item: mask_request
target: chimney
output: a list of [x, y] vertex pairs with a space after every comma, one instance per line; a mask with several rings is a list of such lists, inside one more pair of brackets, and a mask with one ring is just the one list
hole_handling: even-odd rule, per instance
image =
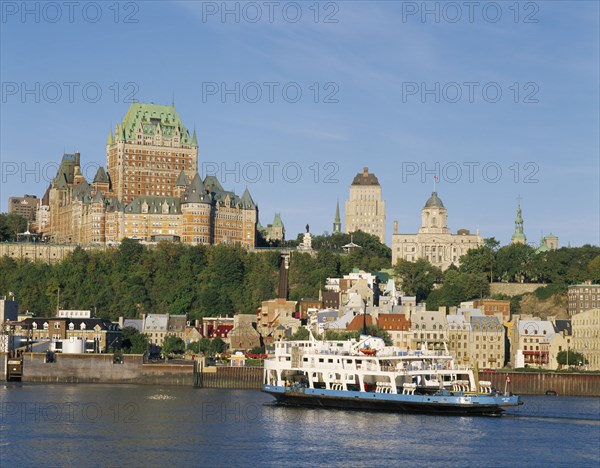
[[393, 224], [393, 232], [394, 234], [398, 234], [398, 222], [396, 219]]
[[365, 166], [363, 169], [363, 176], [366, 177], [368, 176], [368, 167]]

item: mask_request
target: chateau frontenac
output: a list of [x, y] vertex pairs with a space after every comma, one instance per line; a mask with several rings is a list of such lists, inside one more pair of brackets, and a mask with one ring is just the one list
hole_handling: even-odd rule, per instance
[[37, 228], [43, 239], [53, 243], [70, 244], [111, 244], [129, 238], [150, 242], [165, 240], [178, 240], [190, 244], [206, 244], [237, 243], [249, 248], [255, 245], [258, 208], [247, 188], [241, 197], [230, 191], [225, 190], [215, 176], [207, 175], [203, 180], [198, 173], [198, 145], [195, 130], [192, 136], [183, 124], [174, 106], [132, 103], [122, 123], [109, 132], [106, 148], [107, 170], [99, 167], [91, 184], [82, 175], [80, 153], [64, 154], [58, 170], [40, 203], [37, 215]]

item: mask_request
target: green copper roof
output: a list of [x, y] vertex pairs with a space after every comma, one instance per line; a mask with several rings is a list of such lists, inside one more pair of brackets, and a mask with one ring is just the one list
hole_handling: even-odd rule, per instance
[[207, 192], [206, 188], [201, 179], [199, 175], [200, 174], [196, 174], [190, 184], [185, 191], [183, 195], [183, 203], [211, 203], [212, 199], [211, 195]]
[[522, 210], [519, 204], [517, 211], [517, 215], [515, 219], [515, 229], [514, 233], [511, 238], [512, 242], [519, 241], [523, 241], [525, 244], [526, 238], [524, 231], [524, 223], [522, 215]]
[[436, 207], [440, 208], [444, 208], [444, 206], [442, 200], [438, 197], [437, 192], [432, 192], [431, 196], [427, 201], [425, 205], [425, 208]]
[[130, 204], [126, 206], [124, 210], [126, 213], [139, 214], [147, 212], [149, 214], [181, 214], [181, 210], [180, 208], [181, 202], [179, 198], [171, 197], [141, 197], [133, 200]]
[[246, 188], [241, 198], [241, 202], [243, 206], [243, 208], [248, 209], [255, 209], [256, 205], [253, 200], [247, 188]]
[[279, 227], [283, 228], [284, 226], [281, 217], [279, 213], [276, 213], [274, 219], [272, 226], [275, 227]]
[[175, 186], [187, 186], [188, 184], [187, 178], [185, 174], [183, 169], [182, 169], [179, 175], [175, 184]]
[[114, 144], [114, 138], [112, 130], [112, 128], [109, 133], [109, 135], [107, 141], [107, 145], [111, 145]]
[[[173, 138], [179, 131], [180, 137], [180, 141], [182, 145], [195, 146], [192, 141], [189, 132], [181, 120], [179, 115], [173, 106], [169, 106], [153, 104], [132, 103], [122, 123], [121, 127], [117, 126], [117, 134], [116, 138], [127, 141], [137, 141], [137, 133], [141, 126], [143, 134], [147, 136], [153, 136], [160, 132], [164, 138]], [[123, 130], [121, 135], [120, 128]]]
[[191, 146], [196, 147], [198, 147], [197, 139], [196, 130], [194, 129], [192, 140]]
[[224, 190], [222, 186], [216, 176], [212, 175], [207, 175], [204, 180], [204, 184], [208, 191], [215, 192], [215, 193], [224, 192]]
[[103, 167], [99, 166], [95, 176], [93, 180], [93, 183], [109, 183], [109, 180], [107, 175]]
[[72, 184], [74, 179], [74, 170], [76, 158], [76, 154], [64, 154], [56, 176], [53, 181], [57, 189], [67, 189], [68, 184]]

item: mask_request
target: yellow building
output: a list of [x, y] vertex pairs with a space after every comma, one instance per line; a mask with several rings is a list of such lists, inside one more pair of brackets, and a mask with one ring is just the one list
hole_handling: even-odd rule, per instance
[[595, 308], [572, 316], [573, 347], [576, 352], [582, 353], [587, 361], [588, 370], [600, 370], [600, 308]]
[[477, 248], [483, 245], [483, 240], [479, 233], [472, 234], [466, 229], [458, 230], [456, 234], [452, 234], [447, 226], [447, 211], [442, 201], [434, 191], [423, 208], [421, 226], [417, 234], [403, 234], [398, 232], [397, 222], [394, 223], [394, 232], [392, 238], [392, 265], [396, 264], [400, 259], [413, 262], [419, 259], [424, 259], [445, 271], [450, 265], [460, 266], [460, 257], [473, 248]]
[[346, 233], [350, 233], [360, 231], [368, 233], [378, 237], [382, 243], [385, 243], [385, 202], [382, 198], [382, 189], [376, 176], [368, 171], [368, 167], [364, 167], [363, 172], [356, 175], [350, 187], [350, 193], [345, 205], [345, 229]]
[[196, 136], [190, 137], [174, 107], [133, 103], [121, 125], [117, 125], [116, 136], [110, 133], [107, 148], [107, 161], [108, 173], [100, 166], [92, 183], [88, 184], [81, 172], [80, 153], [64, 155], [56, 175], [42, 200], [38, 212], [43, 220], [38, 229], [46, 241], [59, 244], [115, 244], [127, 237], [143, 241], [178, 240], [190, 244], [240, 244], [248, 248], [255, 246], [258, 209], [247, 189], [240, 198], [233, 192], [224, 190], [215, 176], [207, 176], [203, 181], [197, 172], [197, 147]]

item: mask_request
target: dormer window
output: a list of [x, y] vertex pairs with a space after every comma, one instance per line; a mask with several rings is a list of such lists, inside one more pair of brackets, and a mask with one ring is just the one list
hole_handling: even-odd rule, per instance
[[82, 330], [85, 330], [86, 329], [86, 325], [85, 322], [82, 322], [80, 326], [81, 331]]
[[71, 322], [69, 324], [69, 330], [74, 330], [74, 324], [75, 323]]

